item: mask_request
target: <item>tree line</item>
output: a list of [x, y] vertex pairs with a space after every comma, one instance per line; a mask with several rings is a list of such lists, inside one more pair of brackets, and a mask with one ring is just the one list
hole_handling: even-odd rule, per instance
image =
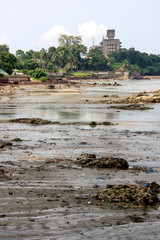
[[128, 49], [120, 49], [119, 51], [110, 53], [108, 56], [104, 56], [98, 49], [91, 48], [87, 53], [87, 47], [82, 44], [82, 36], [70, 36], [63, 34], [58, 38], [59, 45], [57, 48], [53, 46], [47, 50], [43, 48], [39, 51], [30, 50], [25, 52], [20, 49], [17, 50], [15, 55], [9, 53], [9, 47], [6, 45], [0, 45], [0, 68], [7, 72], [9, 74], [11, 74], [13, 69], [17, 69], [32, 77], [36, 79], [47, 80], [48, 76], [48, 73], [53, 72], [65, 71], [66, 72], [71, 71], [69, 70], [76, 71], [80, 70], [87, 71], [117, 71], [120, 67], [125, 71], [129, 71], [130, 75], [133, 75], [138, 73], [142, 75], [160, 75], [160, 55], [142, 53], [138, 51], [133, 48]]
[[117, 69], [115, 68], [120, 66], [119, 65], [123, 66], [129, 71], [131, 75], [135, 73], [135, 72], [139, 72], [142, 75], [160, 75], [160, 55], [151, 54], [143, 53], [134, 49], [135, 48], [130, 48], [129, 50], [125, 49], [121, 49], [117, 52], [114, 52], [110, 53], [109, 57], [112, 69]]

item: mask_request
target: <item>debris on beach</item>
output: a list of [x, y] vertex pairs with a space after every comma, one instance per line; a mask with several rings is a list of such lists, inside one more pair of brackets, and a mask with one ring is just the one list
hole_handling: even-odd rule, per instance
[[144, 207], [151, 206], [155, 206], [158, 202], [159, 204], [159, 199], [157, 195], [157, 188], [159, 192], [159, 187], [160, 187], [157, 183], [155, 188], [155, 183], [152, 183], [147, 186], [135, 185], [131, 184], [111, 185], [107, 185], [105, 189], [98, 191], [97, 196], [96, 194], [97, 199], [109, 202], [119, 203], [124, 204], [130, 206], [146, 206]]
[[133, 215], [129, 215], [129, 218], [133, 221], [131, 222], [137, 223], [141, 223], [145, 222], [146, 218], [138, 216], [139, 215], [134, 214]]
[[12, 143], [8, 141], [0, 141], [0, 148], [3, 148], [12, 146]]
[[141, 171], [149, 173], [153, 173], [154, 171], [152, 168], [140, 166], [138, 165], [133, 165], [133, 167], [129, 169], [132, 170], [137, 171]]
[[84, 153], [85, 154], [81, 154], [77, 159], [76, 163], [81, 165], [83, 167], [90, 167], [105, 168], [118, 169], [125, 170], [129, 168], [129, 164], [128, 163], [125, 159], [112, 157], [108, 157], [96, 158], [96, 155], [92, 154], [88, 154]]
[[0, 181], [8, 180], [9, 179], [5, 174], [5, 173], [4, 169], [1, 169], [0, 167]]

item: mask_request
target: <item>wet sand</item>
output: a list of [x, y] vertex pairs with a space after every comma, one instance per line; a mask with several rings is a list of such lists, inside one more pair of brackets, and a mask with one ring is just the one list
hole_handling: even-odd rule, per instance
[[[109, 109], [105, 104], [88, 104], [84, 101], [87, 95], [91, 100], [100, 99], [109, 92], [103, 87], [90, 89], [84, 87], [67, 89], [61, 88], [52, 91], [45, 88], [33, 89], [25, 88], [14, 94], [9, 95], [1, 94], [0, 128], [1, 140], [9, 141], [13, 144], [0, 149], [0, 169], [4, 169], [5, 176], [0, 179], [0, 239], [7, 239], [123, 239], [159, 239], [160, 230], [160, 215], [159, 208], [126, 207], [121, 204], [108, 203], [96, 200], [94, 196], [98, 190], [105, 188], [107, 184], [143, 184], [155, 181], [159, 184], [160, 161], [160, 131], [158, 123], [158, 115], [153, 118], [154, 112], [158, 105], [154, 105], [154, 110], [136, 111], [118, 112], [114, 109]], [[83, 168], [75, 164], [75, 160], [82, 153], [93, 153], [100, 157], [106, 156], [121, 157], [128, 161], [130, 168], [126, 170]], [[44, 119], [59, 121], [64, 124], [34, 125], [8, 122], [9, 119], [21, 117], [36, 117]], [[145, 166], [153, 169], [152, 173], [130, 170], [133, 165]], [[105, 126], [100, 124], [92, 127], [88, 124], [91, 120], [97, 122], [110, 121], [115, 125]], [[110, 94], [117, 94], [117, 88], [110, 86]], [[137, 222], [133, 222], [133, 216], [138, 216], [141, 220]], [[46, 112], [47, 104], [55, 105]], [[119, 96], [124, 96], [125, 92], [120, 92]], [[60, 115], [57, 110], [58, 105], [58, 110], [63, 109]], [[15, 137], [23, 141], [14, 141]], [[38, 106], [36, 101], [41, 102]], [[138, 117], [133, 118], [134, 114]], [[82, 115], [79, 115], [80, 110]]]

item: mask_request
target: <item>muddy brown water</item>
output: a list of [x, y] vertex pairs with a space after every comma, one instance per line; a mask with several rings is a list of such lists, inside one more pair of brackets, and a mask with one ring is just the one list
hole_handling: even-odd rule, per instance
[[[0, 140], [12, 141], [13, 146], [0, 149], [0, 165], [9, 179], [0, 179], [0, 239], [26, 239], [59, 239], [159, 239], [160, 230], [160, 215], [159, 208], [150, 209], [128, 208], [118, 207], [113, 204], [105, 205], [100, 202], [96, 202], [92, 196], [98, 190], [104, 188], [108, 184], [143, 184], [154, 181], [160, 184], [159, 172], [160, 168], [160, 104], [149, 104], [153, 109], [142, 111], [130, 111], [111, 109], [105, 104], [93, 104], [85, 102], [86, 99], [93, 100], [102, 99], [105, 94], [123, 96], [146, 90], [150, 91], [159, 89], [160, 80], [156, 80], [128, 81], [119, 81], [122, 86], [112, 87], [97, 87], [63, 88], [48, 90], [43, 88], [33, 91], [30, 87], [13, 95], [1, 96], [0, 111]], [[77, 167], [73, 161], [77, 157], [82, 153], [93, 153], [99, 157], [107, 155], [124, 158], [129, 162], [130, 168], [134, 165], [145, 166], [153, 169], [153, 173], [141, 172], [129, 170], [124, 171], [110, 170], [100, 170]], [[11, 123], [6, 120], [21, 117], [37, 117], [54, 121], [59, 121], [63, 124], [33, 126], [28, 124]], [[99, 122], [110, 121], [114, 124], [110, 126], [98, 125], [94, 127], [88, 126], [91, 121]], [[129, 216], [134, 214], [141, 217], [145, 221], [137, 223], [133, 222]], [[22, 142], [14, 142], [13, 138], [21, 138]], [[62, 162], [52, 162], [54, 158], [62, 159]]]

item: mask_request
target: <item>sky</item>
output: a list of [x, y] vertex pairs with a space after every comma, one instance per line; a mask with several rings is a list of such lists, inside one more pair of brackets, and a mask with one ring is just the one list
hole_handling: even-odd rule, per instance
[[93, 45], [93, 40], [95, 44], [99, 44], [105, 35], [107, 29], [115, 29], [116, 36], [122, 43], [123, 48], [128, 48], [133, 47], [139, 51], [156, 54], [160, 54], [160, 0], [0, 0], [0, 44], [8, 44], [11, 53], [15, 53], [19, 49], [26, 51], [32, 49], [35, 51], [45, 47], [46, 51], [50, 46], [58, 46], [58, 39], [60, 34], [75, 35], [73, 36], [81, 35], [84, 43], [88, 48]]

